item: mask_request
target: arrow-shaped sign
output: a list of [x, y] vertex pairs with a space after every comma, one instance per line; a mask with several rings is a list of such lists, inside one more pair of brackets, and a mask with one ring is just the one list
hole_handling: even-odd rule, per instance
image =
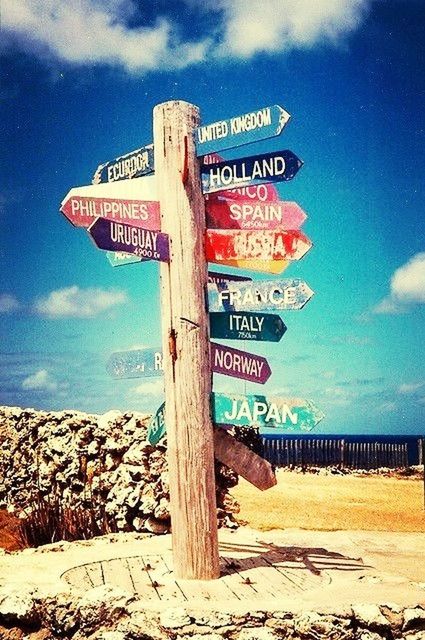
[[107, 251], [106, 256], [110, 264], [114, 267], [141, 262], [147, 260], [131, 254], [122, 252], [112, 251]]
[[[213, 433], [214, 443], [214, 455], [217, 460], [235, 471], [236, 473], [261, 490], [265, 490], [276, 485], [276, 478], [272, 467], [270, 463], [255, 453], [241, 442], [226, 432], [221, 428], [214, 427]], [[148, 426], [148, 431], [147, 438], [150, 444], [155, 445], [166, 435], [165, 410], [165, 403], [163, 403], [152, 418]]]
[[218, 272], [208, 271], [208, 283], [213, 283], [220, 287], [226, 287], [228, 282], [245, 282], [252, 281], [252, 278], [248, 276], [242, 276], [231, 274], [227, 274]]
[[209, 314], [210, 326], [210, 338], [266, 341], [277, 342], [281, 339], [287, 328], [279, 316], [274, 314], [255, 313], [247, 312], [231, 312], [227, 313], [219, 312], [213, 312]]
[[297, 203], [281, 201], [223, 200], [206, 200], [206, 220], [208, 229], [233, 229], [266, 230], [282, 229], [287, 230], [296, 230], [301, 227], [307, 216]]
[[303, 281], [294, 277], [294, 279], [266, 280], [249, 283], [229, 283], [227, 289], [221, 291], [213, 284], [208, 284], [209, 311], [267, 311], [294, 310], [301, 309], [313, 295], [313, 290]]
[[248, 260], [300, 260], [308, 251], [312, 245], [311, 241], [300, 231], [288, 231], [280, 230], [268, 231], [242, 230], [236, 229], [228, 230], [206, 229], [206, 257], [208, 261], [219, 262], [223, 260], [237, 260], [241, 259]]
[[210, 193], [226, 189], [230, 189], [247, 185], [271, 182], [288, 181], [294, 177], [303, 163], [291, 150], [285, 150], [280, 152], [275, 152], [212, 164], [205, 164], [201, 165], [202, 177], [202, 184], [204, 193]]
[[161, 376], [163, 372], [162, 352], [161, 349], [137, 349], [121, 352], [114, 352], [110, 357], [105, 368], [111, 377], [118, 379], [125, 378], [133, 378], [144, 377]]
[[137, 178], [143, 176], [150, 174], [154, 171], [154, 162], [153, 143], [144, 147], [137, 149], [106, 163], [99, 165], [94, 174], [93, 179], [93, 184], [106, 183]]
[[120, 222], [124, 222], [132, 226], [155, 230], [160, 229], [160, 213], [159, 202], [155, 201], [147, 201], [128, 199], [89, 197], [86, 195], [81, 195], [81, 188], [78, 187], [70, 190], [62, 203], [60, 210], [71, 223], [77, 227], [88, 227], [92, 224], [93, 220], [99, 217]]
[[264, 357], [253, 354], [212, 342], [211, 345], [211, 365], [214, 373], [219, 373], [257, 383], [264, 384], [269, 378], [272, 372], [267, 361]]
[[169, 238], [167, 234], [156, 231], [134, 227], [129, 225], [108, 220], [101, 218], [97, 218], [92, 224], [88, 230], [97, 247], [104, 250], [131, 253], [139, 257], [166, 262], [169, 262]]
[[199, 156], [265, 139], [279, 135], [290, 118], [290, 114], [277, 104], [259, 110], [199, 127], [196, 132], [196, 143], [197, 155]]
[[213, 422], [217, 424], [230, 424], [242, 426], [255, 426], [260, 428], [260, 434], [269, 433], [285, 433], [289, 431], [311, 431], [325, 415], [311, 401], [299, 398], [291, 398], [267, 397], [259, 395], [230, 395], [218, 393], [213, 393]]

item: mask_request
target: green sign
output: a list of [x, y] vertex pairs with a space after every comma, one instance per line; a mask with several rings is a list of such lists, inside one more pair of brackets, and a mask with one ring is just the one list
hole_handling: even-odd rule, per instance
[[151, 445], [156, 445], [164, 437], [166, 433], [165, 416], [165, 401], [157, 411], [155, 415], [152, 417], [148, 427], [147, 439]]

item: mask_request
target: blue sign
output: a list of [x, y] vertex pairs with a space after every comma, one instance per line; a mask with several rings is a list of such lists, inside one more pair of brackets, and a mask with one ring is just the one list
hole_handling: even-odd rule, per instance
[[195, 139], [197, 156], [201, 156], [222, 150], [243, 145], [279, 135], [291, 117], [280, 105], [273, 105], [259, 110], [202, 126], [197, 129]]
[[147, 438], [148, 442], [152, 445], [157, 445], [160, 440], [164, 437], [166, 433], [165, 414], [165, 401], [159, 408], [156, 413], [151, 419], [148, 426]]
[[203, 193], [208, 193], [250, 185], [291, 180], [302, 166], [303, 162], [291, 150], [278, 151], [234, 160], [224, 161], [212, 164], [201, 164]]
[[150, 174], [154, 172], [154, 158], [153, 143], [144, 147], [135, 150], [123, 156], [117, 158], [109, 162], [99, 165], [94, 174], [92, 181], [93, 184], [116, 182], [117, 181], [141, 177]]
[[110, 357], [106, 366], [106, 369], [110, 376], [117, 379], [159, 376], [163, 375], [163, 362], [161, 349], [136, 349], [123, 352], [114, 352]]
[[247, 283], [241, 283], [233, 282], [228, 284], [226, 289], [220, 288], [213, 284], [208, 284], [209, 311], [220, 312], [225, 311], [229, 312], [242, 311], [273, 311], [301, 309], [312, 296], [313, 292], [305, 282], [296, 278], [291, 279], [271, 280], [264, 280]]
[[107, 251], [106, 256], [110, 264], [114, 267], [135, 263], [140, 263], [143, 259], [137, 256], [123, 252]]
[[275, 342], [279, 342], [287, 328], [279, 316], [274, 314], [270, 314], [246, 312], [209, 312], [210, 328], [210, 338], [217, 338], [226, 339], [268, 341]]

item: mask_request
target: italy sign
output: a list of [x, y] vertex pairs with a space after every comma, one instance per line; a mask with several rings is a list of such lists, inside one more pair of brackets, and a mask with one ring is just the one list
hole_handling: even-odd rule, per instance
[[252, 340], [278, 342], [282, 338], [287, 328], [279, 316], [274, 314], [270, 314], [246, 312], [209, 312], [210, 328], [210, 338], [245, 340]]
[[259, 110], [198, 127], [195, 138], [197, 155], [201, 156], [218, 151], [250, 143], [279, 135], [290, 118], [290, 114], [277, 104]]
[[168, 235], [160, 232], [136, 227], [101, 218], [97, 218], [88, 229], [88, 231], [98, 248], [109, 251], [116, 251], [130, 253], [142, 258], [147, 258], [165, 262], [169, 262], [169, 240]]
[[297, 278], [292, 279], [272, 280], [265, 280], [248, 283], [229, 283], [227, 289], [219, 289], [213, 284], [208, 285], [209, 312], [230, 311], [268, 311], [297, 310], [302, 308], [312, 296], [314, 292], [310, 288], [305, 282]]
[[143, 176], [150, 174], [154, 171], [154, 162], [153, 143], [144, 147], [135, 150], [106, 163], [99, 165], [95, 172], [92, 180], [93, 184], [106, 183], [137, 178]]

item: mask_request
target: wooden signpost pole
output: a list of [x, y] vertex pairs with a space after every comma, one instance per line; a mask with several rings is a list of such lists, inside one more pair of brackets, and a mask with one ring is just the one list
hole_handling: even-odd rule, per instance
[[161, 213], [161, 232], [168, 234], [170, 241], [170, 262], [161, 264], [161, 302], [165, 397], [165, 420], [167, 428], [174, 575], [179, 578], [208, 580], [219, 577], [219, 566], [214, 465], [213, 429], [211, 420], [210, 401], [212, 380], [210, 356], [208, 315], [206, 305], [207, 266], [204, 247], [205, 227], [205, 213], [200, 178], [199, 164], [196, 158], [194, 132], [199, 123], [199, 111], [196, 106], [180, 101], [170, 101], [154, 107], [154, 163]]

